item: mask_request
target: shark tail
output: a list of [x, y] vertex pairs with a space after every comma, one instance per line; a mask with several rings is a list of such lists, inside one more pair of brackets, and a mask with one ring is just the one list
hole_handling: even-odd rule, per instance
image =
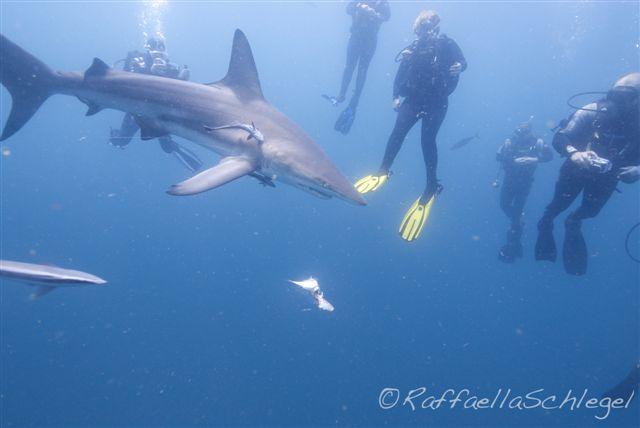
[[44, 63], [9, 40], [5, 36], [0, 34], [0, 81], [10, 93], [12, 100], [12, 108], [0, 138], [0, 141], [4, 141], [21, 129], [24, 125], [35, 113], [43, 103], [53, 92], [53, 87], [56, 80], [56, 74]]

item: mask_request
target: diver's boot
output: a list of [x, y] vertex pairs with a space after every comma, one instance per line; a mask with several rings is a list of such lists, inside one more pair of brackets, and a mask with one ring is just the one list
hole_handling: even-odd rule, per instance
[[380, 172], [374, 175], [369, 175], [357, 181], [354, 186], [359, 193], [364, 194], [378, 190], [387, 181], [390, 176], [390, 172]]
[[573, 275], [580, 276], [585, 274], [587, 270], [587, 246], [581, 231], [581, 220], [575, 219], [570, 215], [565, 222], [565, 237], [563, 247], [563, 260], [566, 273]]
[[402, 239], [410, 243], [419, 237], [430, 214], [431, 209], [436, 197], [442, 190], [442, 186], [437, 185], [436, 190], [432, 192], [424, 194], [414, 202], [405, 215], [402, 221], [399, 229], [399, 233]]
[[355, 106], [349, 105], [346, 109], [342, 111], [335, 124], [334, 127], [335, 130], [343, 134], [348, 134], [352, 126], [355, 119], [356, 110]]
[[542, 261], [548, 261], [555, 262], [557, 258], [557, 251], [555, 241], [553, 234], [553, 222], [543, 218], [538, 223], [538, 235], [535, 247], [535, 260]]

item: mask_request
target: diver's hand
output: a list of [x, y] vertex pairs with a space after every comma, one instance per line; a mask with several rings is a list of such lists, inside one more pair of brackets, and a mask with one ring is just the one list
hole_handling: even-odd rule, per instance
[[571, 161], [580, 167], [587, 170], [591, 165], [590, 159], [597, 156], [595, 152], [591, 151], [577, 151], [572, 153], [570, 157]]
[[455, 76], [459, 75], [462, 71], [462, 64], [459, 62], [455, 62], [449, 69], [449, 73], [453, 76]]
[[190, 72], [189, 68], [185, 65], [180, 69], [178, 76], [179, 81], [180, 80], [187, 81], [190, 79]]
[[514, 159], [514, 162], [519, 165], [529, 165], [534, 164], [538, 162], [538, 159], [535, 157], [519, 157]]
[[400, 97], [395, 97], [392, 102], [392, 106], [395, 111], [399, 111], [401, 104], [402, 104], [401, 99]]
[[367, 13], [375, 13], [375, 10], [368, 5], [364, 3], [360, 3], [359, 6], [361, 10]]
[[630, 166], [621, 168], [617, 176], [618, 179], [628, 184], [636, 182], [640, 177], [640, 166]]

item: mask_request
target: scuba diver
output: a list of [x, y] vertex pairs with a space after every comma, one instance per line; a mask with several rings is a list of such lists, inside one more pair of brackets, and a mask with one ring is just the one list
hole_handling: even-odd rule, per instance
[[384, 0], [380, 1], [350, 1], [347, 5], [346, 11], [352, 18], [351, 35], [348, 43], [346, 63], [343, 74], [340, 91], [337, 97], [322, 95], [334, 105], [341, 103], [345, 100], [347, 90], [357, 64], [358, 67], [355, 90], [347, 108], [341, 113], [333, 129], [346, 135], [350, 130], [354, 120], [356, 111], [365, 82], [368, 68], [376, 49], [378, 32], [382, 22], [388, 21], [390, 17], [389, 1]]
[[573, 275], [584, 275], [587, 270], [587, 247], [581, 231], [582, 220], [595, 217], [610, 198], [619, 181], [631, 184], [640, 178], [640, 111], [639, 107], [640, 73], [634, 72], [621, 77], [606, 94], [604, 98], [578, 109], [554, 136], [553, 145], [556, 151], [567, 158], [561, 168], [555, 187], [555, 193], [538, 224], [538, 237], [535, 249], [535, 260], [556, 261], [557, 253], [553, 233], [553, 221], [562, 212], [566, 210], [581, 192], [583, 196], [580, 206], [568, 216], [565, 222], [565, 237], [563, 247], [563, 259], [565, 271]]
[[[123, 62], [123, 70], [129, 72], [153, 75], [182, 80], [188, 80], [190, 75], [189, 70], [186, 66], [180, 67], [175, 64], [171, 63], [167, 54], [163, 36], [148, 37], [145, 47], [145, 52], [133, 51], [129, 52], [126, 58], [118, 62]], [[193, 172], [197, 171], [203, 164], [194, 153], [175, 142], [169, 135], [157, 138], [164, 153], [172, 154], [186, 167]], [[114, 146], [122, 148], [129, 144], [132, 138], [140, 128], [134, 115], [128, 113], [124, 116], [120, 129], [111, 129], [109, 142]]]
[[506, 139], [496, 154], [496, 159], [505, 173], [500, 196], [500, 207], [510, 221], [510, 227], [507, 233], [507, 242], [499, 251], [498, 258], [505, 263], [511, 263], [522, 256], [522, 250], [521, 237], [524, 226], [522, 222], [523, 210], [533, 182], [536, 169], [538, 163], [551, 161], [553, 156], [551, 148], [541, 139], [536, 137], [532, 132], [530, 120], [519, 124], [511, 137]]
[[435, 198], [442, 188], [437, 180], [437, 168], [438, 158], [436, 142], [436, 136], [448, 109], [448, 97], [456, 88], [460, 73], [468, 67], [466, 61], [456, 42], [444, 35], [439, 35], [440, 16], [434, 11], [422, 11], [415, 20], [413, 28], [418, 39], [399, 53], [396, 59], [400, 64], [393, 86], [393, 107], [398, 113], [393, 130], [388, 140], [384, 157], [381, 166], [376, 174], [364, 177], [355, 184], [356, 189], [363, 194], [378, 190], [388, 179], [391, 173], [390, 168], [404, 141], [407, 134], [418, 121], [422, 121], [421, 141], [427, 181], [425, 190], [409, 209], [401, 224], [399, 232], [402, 238], [407, 241], [412, 241], [418, 238], [428, 217]]

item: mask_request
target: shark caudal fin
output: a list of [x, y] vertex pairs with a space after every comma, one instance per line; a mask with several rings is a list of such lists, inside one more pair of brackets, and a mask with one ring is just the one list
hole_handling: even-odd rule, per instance
[[0, 141], [4, 141], [21, 129], [26, 122], [31, 118], [42, 104], [52, 93], [51, 89], [55, 80], [55, 73], [42, 62], [0, 34], [0, 82], [6, 87], [12, 98], [12, 108], [2, 133]]
[[248, 100], [264, 98], [261, 87], [256, 66], [250, 45], [245, 35], [241, 30], [237, 29], [234, 34], [231, 56], [227, 75], [220, 81], [214, 84], [228, 86], [240, 96]]

